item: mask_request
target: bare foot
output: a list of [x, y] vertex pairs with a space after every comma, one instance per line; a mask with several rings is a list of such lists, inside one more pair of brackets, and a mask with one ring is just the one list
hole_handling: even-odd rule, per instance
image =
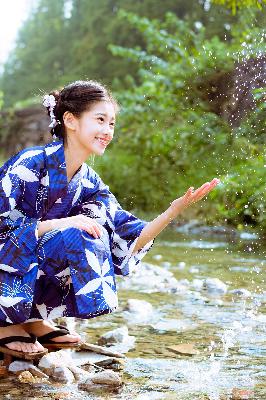
[[[37, 321], [24, 323], [23, 326], [26, 332], [31, 333], [39, 337], [45, 334], [58, 330], [59, 328], [55, 327], [50, 321], [46, 320], [41, 320], [43, 321]], [[75, 332], [72, 333], [67, 335], [59, 336], [51, 340], [55, 342], [55, 343], [66, 342], [73, 343], [77, 343], [81, 341], [81, 338], [79, 334]]]
[[[45, 350], [45, 348], [37, 341], [34, 343], [27, 343], [16, 341], [17, 342], [12, 342], [5, 345], [7, 347], [12, 350], [27, 352], [39, 352]], [[20, 336], [29, 337], [29, 336], [25, 330], [23, 329], [22, 325], [9, 325], [11, 326], [4, 327], [0, 327], [0, 339], [2, 339], [11, 336]]]

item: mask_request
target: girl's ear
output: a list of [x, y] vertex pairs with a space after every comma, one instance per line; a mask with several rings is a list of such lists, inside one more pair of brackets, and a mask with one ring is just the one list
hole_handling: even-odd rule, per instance
[[72, 130], [76, 130], [77, 126], [77, 119], [71, 112], [67, 111], [66, 111], [63, 116], [63, 118], [64, 124], [66, 128]]

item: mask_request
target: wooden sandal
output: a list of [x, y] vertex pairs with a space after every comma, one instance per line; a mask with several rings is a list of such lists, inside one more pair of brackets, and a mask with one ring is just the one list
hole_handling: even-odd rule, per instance
[[13, 350], [7, 347], [6, 344], [13, 342], [34, 343], [38, 340], [36, 336], [31, 334], [29, 337], [23, 336], [11, 336], [0, 339], [0, 353], [4, 353], [4, 365], [9, 365], [12, 361], [13, 357], [16, 358], [28, 360], [36, 360], [48, 353], [47, 349], [37, 352], [27, 352], [15, 350]]

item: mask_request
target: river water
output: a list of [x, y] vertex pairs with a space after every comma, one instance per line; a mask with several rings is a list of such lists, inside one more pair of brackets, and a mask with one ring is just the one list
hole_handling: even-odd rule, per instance
[[[161, 267], [166, 271], [171, 271], [180, 283], [180, 290], [153, 290], [142, 282], [131, 284], [128, 278], [118, 278], [120, 309], [115, 313], [103, 316], [87, 321], [77, 321], [76, 329], [85, 334], [88, 342], [96, 343], [101, 334], [124, 325], [128, 326], [129, 334], [136, 337], [136, 346], [127, 353], [123, 378], [124, 384], [119, 393], [103, 393], [90, 395], [84, 392], [78, 392], [75, 386], [35, 386], [23, 385], [24, 389], [5, 379], [1, 385], [2, 398], [16, 399], [25, 398], [26, 392], [30, 399], [66, 398], [75, 399], [122, 399], [147, 400], [163, 399], [192, 400], [261, 399], [266, 399], [266, 289], [265, 280], [266, 276], [265, 245], [256, 235], [242, 234], [242, 237], [218, 236], [211, 232], [207, 236], [178, 232], [171, 227], [162, 232], [142, 262]], [[153, 312], [138, 318], [123, 310], [129, 298], [144, 300], [152, 304]], [[201, 283], [208, 278], [217, 278], [227, 285], [226, 293], [204, 290]], [[198, 353], [192, 356], [176, 354], [168, 347], [183, 343], [193, 344]], [[234, 289], [242, 289], [237, 294]]]

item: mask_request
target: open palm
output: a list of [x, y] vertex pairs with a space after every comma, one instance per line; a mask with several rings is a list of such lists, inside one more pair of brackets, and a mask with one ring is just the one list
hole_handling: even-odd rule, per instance
[[220, 183], [220, 179], [214, 178], [211, 182], [207, 182], [205, 183], [200, 187], [194, 191], [194, 187], [190, 187], [186, 193], [181, 197], [177, 199], [172, 202], [170, 208], [175, 212], [179, 213], [191, 205], [202, 199], [205, 196], [212, 190]]

